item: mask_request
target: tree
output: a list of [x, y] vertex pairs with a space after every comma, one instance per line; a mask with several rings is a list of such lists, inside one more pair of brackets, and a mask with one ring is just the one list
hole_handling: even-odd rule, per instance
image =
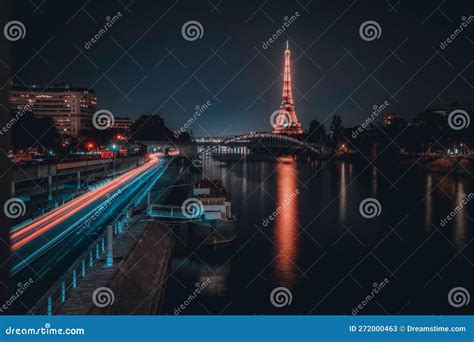
[[111, 128], [105, 130], [91, 129], [82, 129], [80, 132], [80, 136], [84, 138], [85, 139], [82, 140], [87, 141], [85, 140], [94, 142], [94, 146], [103, 146], [107, 145], [112, 141], [115, 134], [115, 130]]
[[54, 125], [52, 118], [46, 117], [37, 117], [31, 112], [27, 112], [18, 118], [17, 113], [12, 113], [12, 119], [10, 120], [16, 119], [16, 120], [12, 127], [12, 141], [14, 150], [27, 150], [35, 148], [43, 151], [57, 148], [60, 138], [58, 131]]
[[62, 155], [68, 155], [71, 153], [85, 150], [86, 148], [83, 141], [81, 140], [77, 137], [69, 135], [63, 135], [60, 137], [59, 148], [58, 153]]
[[334, 115], [331, 122], [329, 135], [330, 133], [330, 141], [333, 148], [335, 148], [341, 136], [343, 131], [342, 119], [339, 115]]
[[158, 115], [155, 114], [151, 115], [142, 115], [132, 124], [131, 129], [132, 138], [136, 140], [162, 140], [173, 139], [173, 132], [165, 126], [163, 118]]
[[318, 120], [314, 119], [309, 124], [309, 129], [307, 137], [307, 141], [315, 143], [320, 143], [325, 141], [326, 134], [324, 126]]
[[447, 143], [446, 139], [447, 137], [445, 133], [449, 131], [447, 121], [442, 114], [434, 112], [429, 110], [425, 110], [424, 112], [419, 113], [413, 121], [420, 127], [419, 131], [425, 151], [431, 152], [434, 148], [439, 150], [439, 146], [445, 146]]

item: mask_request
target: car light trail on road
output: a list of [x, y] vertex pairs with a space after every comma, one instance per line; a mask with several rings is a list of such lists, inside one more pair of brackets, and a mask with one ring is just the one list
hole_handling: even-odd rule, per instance
[[77, 213], [102, 197], [118, 189], [137, 177], [143, 174], [159, 163], [159, 161], [155, 155], [151, 155], [150, 160], [141, 166], [126, 173], [98, 188], [90, 191], [83, 195], [69, 202], [49, 213], [16, 230], [10, 234], [12, 252], [18, 251], [17, 250], [56, 226]]

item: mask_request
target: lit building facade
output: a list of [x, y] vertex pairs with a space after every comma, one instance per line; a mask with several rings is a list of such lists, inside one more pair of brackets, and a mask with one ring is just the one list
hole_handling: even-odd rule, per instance
[[97, 107], [97, 98], [93, 90], [69, 86], [54, 86], [46, 87], [33, 85], [29, 87], [16, 85], [10, 87], [10, 107], [12, 111], [18, 110], [19, 106], [29, 105], [33, 113], [39, 117], [48, 117], [52, 118], [55, 126], [58, 130], [60, 134], [68, 134], [74, 136], [78, 136], [81, 129], [93, 129], [92, 121], [92, 117]]
[[128, 117], [115, 117], [114, 120], [113, 128], [115, 129], [122, 130], [128, 132], [130, 132], [130, 129], [135, 120], [131, 119]]

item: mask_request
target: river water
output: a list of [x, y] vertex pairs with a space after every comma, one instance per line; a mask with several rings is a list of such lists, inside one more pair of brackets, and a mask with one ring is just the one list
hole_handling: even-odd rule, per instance
[[[474, 251], [472, 240], [474, 224], [474, 203], [469, 195], [473, 190], [473, 178], [421, 172], [414, 167], [377, 169], [369, 165], [358, 165], [341, 161], [296, 161], [290, 157], [281, 157], [275, 161], [241, 161], [222, 163], [209, 157], [204, 159], [203, 178], [222, 179], [226, 190], [231, 193], [233, 210], [237, 217], [238, 238], [232, 246], [214, 248], [201, 246], [184, 232], [180, 234], [165, 298], [165, 314], [419, 314], [472, 314], [472, 303], [456, 308], [449, 304], [448, 293], [453, 287], [463, 287], [474, 295], [473, 269]], [[375, 198], [380, 204], [379, 216], [364, 218], [360, 211], [360, 202], [367, 198]], [[279, 299], [270, 295], [278, 287], [285, 288]], [[452, 212], [452, 219], [445, 219]]]

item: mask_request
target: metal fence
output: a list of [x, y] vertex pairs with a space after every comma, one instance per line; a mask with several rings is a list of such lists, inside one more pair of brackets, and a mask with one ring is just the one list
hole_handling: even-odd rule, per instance
[[31, 315], [52, 315], [57, 312], [63, 303], [65, 303], [70, 293], [75, 290], [86, 277], [92, 268], [100, 264], [109, 267], [113, 266], [113, 238], [119, 234], [123, 234], [130, 223], [131, 219], [131, 210], [133, 206], [128, 206], [121, 213], [111, 224], [107, 226], [89, 247], [73, 264], [64, 274], [36, 304], [28, 313]]

